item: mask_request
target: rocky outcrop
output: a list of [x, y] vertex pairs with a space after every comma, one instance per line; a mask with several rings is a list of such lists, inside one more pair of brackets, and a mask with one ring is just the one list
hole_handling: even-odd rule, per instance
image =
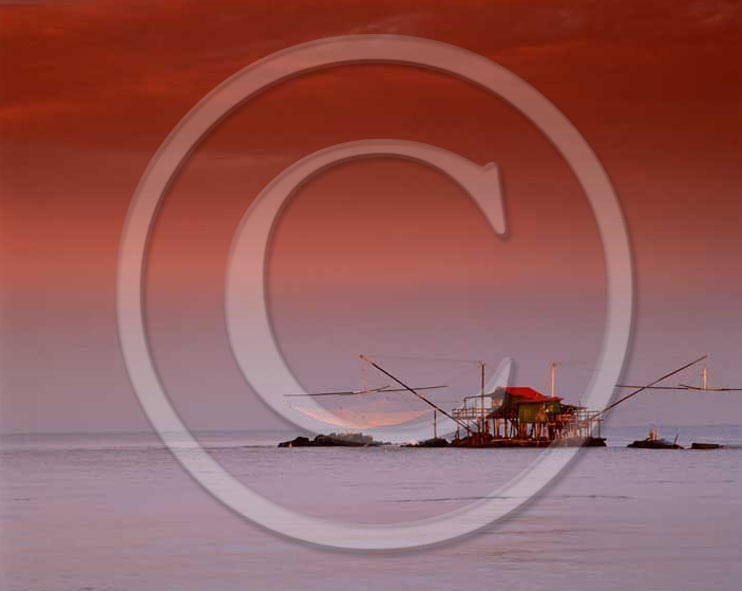
[[332, 433], [328, 435], [322, 434], [317, 435], [314, 439], [310, 439], [301, 435], [293, 440], [279, 443], [278, 447], [286, 448], [301, 447], [364, 447], [384, 445], [390, 445], [386, 442], [375, 442], [372, 436], [359, 433]]

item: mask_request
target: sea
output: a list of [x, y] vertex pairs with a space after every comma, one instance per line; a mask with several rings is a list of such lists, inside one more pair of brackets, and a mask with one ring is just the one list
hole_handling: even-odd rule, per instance
[[[607, 428], [609, 447], [582, 449], [574, 462], [542, 492], [511, 515], [475, 533], [433, 547], [400, 551], [370, 552], [332, 550], [288, 539], [258, 526], [222, 505], [192, 479], [153, 433], [6, 435], [0, 437], [0, 584], [7, 591], [118, 591], [347, 590], [422, 591], [473, 589], [554, 590], [736, 590], [742, 588], [742, 426], [666, 426], [659, 434], [687, 446], [693, 441], [727, 443], [727, 450], [629, 450], [627, 442], [646, 437], [646, 428]], [[201, 445], [236, 478], [269, 499], [305, 514], [342, 522], [390, 524], [438, 516], [475, 502], [517, 475], [543, 452], [530, 449], [293, 448], [277, 448], [278, 441], [294, 438], [296, 432], [197, 432]]]

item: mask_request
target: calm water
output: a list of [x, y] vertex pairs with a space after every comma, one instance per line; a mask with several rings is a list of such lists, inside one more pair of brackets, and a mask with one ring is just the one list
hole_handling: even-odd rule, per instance
[[[3, 588], [13, 590], [124, 590], [343, 589], [423, 590], [472, 588], [551, 589], [738, 589], [742, 574], [742, 449], [707, 451], [654, 451], [625, 449], [626, 442], [645, 435], [644, 429], [609, 430], [611, 448], [586, 450], [560, 480], [524, 510], [485, 531], [431, 550], [369, 555], [321, 550], [278, 538], [225, 509], [190, 479], [154, 437], [140, 434], [97, 436], [6, 436], [2, 439], [0, 505]], [[393, 522], [440, 514], [471, 502], [508, 480], [537, 456], [537, 450], [277, 449], [273, 445], [288, 434], [263, 433], [202, 434], [201, 439], [213, 455], [237, 477], [278, 502], [310, 514], [346, 521]], [[671, 438], [679, 431], [681, 444], [697, 440], [742, 443], [742, 427], [661, 429], [661, 435]]]

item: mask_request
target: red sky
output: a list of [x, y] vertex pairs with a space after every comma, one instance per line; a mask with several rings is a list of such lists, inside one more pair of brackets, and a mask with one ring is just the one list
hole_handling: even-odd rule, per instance
[[[637, 320], [627, 373], [634, 380], [650, 379], [699, 353], [712, 352], [712, 377], [741, 386], [737, 360], [742, 349], [741, 108], [742, 8], [732, 2], [554, 2], [256, 2], [111, 2], [3, 3], [0, 144], [2, 195], [3, 430], [92, 430], [145, 428], [125, 373], [116, 341], [113, 282], [120, 230], [136, 183], [161, 141], [186, 112], [215, 85], [254, 60], [291, 45], [327, 36], [364, 33], [408, 34], [448, 42], [485, 55], [527, 80], [566, 114], [591, 144], [616, 186], [631, 235], [636, 267]], [[540, 389], [549, 358], [563, 362], [560, 378], [568, 396], [578, 399], [601, 336], [605, 279], [598, 235], [585, 197], [558, 152], [517, 112], [482, 91], [443, 75], [397, 66], [350, 66], [312, 74], [280, 85], [242, 107], [209, 136], [176, 181], [160, 213], [152, 243], [147, 300], [153, 347], [164, 379], [188, 424], [202, 428], [235, 428], [277, 424], [242, 381], [227, 347], [221, 305], [224, 262], [234, 229], [251, 200], [270, 179], [303, 155], [339, 142], [372, 137], [404, 138], [439, 145], [482, 164], [495, 160], [503, 172], [510, 236], [505, 241], [493, 236], [471, 203], [451, 182], [423, 166], [392, 160], [367, 161], [334, 168], [301, 190], [283, 216], [273, 244], [269, 272], [272, 313], [284, 355], [308, 388], [344, 387], [358, 376], [351, 352], [416, 350], [439, 356], [497, 360], [506, 353], [519, 360], [519, 380]], [[661, 397], [637, 402], [623, 413], [625, 422], [729, 422], [742, 404], [705, 395], [708, 406], [695, 417], [698, 405]]]

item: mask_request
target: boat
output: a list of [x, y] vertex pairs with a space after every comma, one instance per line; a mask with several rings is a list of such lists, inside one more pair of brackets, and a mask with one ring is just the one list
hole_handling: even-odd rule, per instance
[[726, 446], [716, 443], [700, 442], [693, 442], [690, 449], [699, 450], [709, 450], [722, 449]]
[[676, 435], [675, 440], [671, 442], [659, 437], [656, 429], [651, 428], [649, 432], [648, 437], [643, 440], [637, 440], [626, 446], [630, 448], [651, 449], [684, 449], [682, 445], [677, 444], [678, 435]]

